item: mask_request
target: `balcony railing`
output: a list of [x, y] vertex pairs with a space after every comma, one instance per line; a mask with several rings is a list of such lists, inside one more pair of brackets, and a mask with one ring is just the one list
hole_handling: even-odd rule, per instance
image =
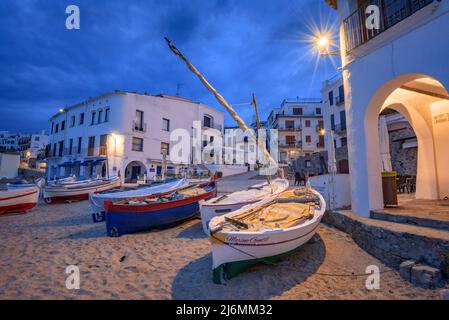
[[[392, 0], [388, 1], [384, 0], [372, 0], [367, 1], [343, 21], [345, 33], [346, 50], [349, 54], [354, 49], [374, 38], [396, 24], [404, 20], [434, 1], [435, 0]], [[366, 19], [369, 17], [366, 13], [366, 8], [370, 5], [375, 5], [379, 7], [380, 17], [380, 22], [379, 29], [368, 29], [366, 25]]]
[[324, 148], [325, 146], [324, 142], [317, 142], [316, 146], [318, 147], [316, 148]]
[[278, 147], [287, 148], [301, 148], [302, 146], [302, 142], [298, 141], [300, 142], [291, 143], [281, 142], [279, 142]]
[[342, 133], [346, 132], [346, 124], [336, 124], [334, 128], [334, 132], [338, 134], [338, 133]]
[[205, 123], [203, 120], [202, 125], [202, 127], [205, 128], [209, 128], [219, 130], [217, 131], [222, 131], [222, 127], [223, 126], [212, 123]]
[[344, 104], [345, 100], [345, 97], [343, 96], [338, 96], [335, 98], [335, 102], [337, 106], [339, 106], [343, 104]]
[[78, 150], [78, 146], [74, 145], [72, 149], [68, 148], [64, 148], [62, 154], [59, 152], [59, 148], [57, 148], [57, 151], [54, 157], [53, 155], [53, 151], [52, 149], [48, 157], [49, 158], [73, 157], [89, 157], [106, 156], [108, 155], [108, 151], [107, 146], [102, 146], [91, 148], [82, 148], [79, 153]]
[[132, 125], [133, 131], [142, 132], [146, 132], [147, 128], [147, 124], [146, 123], [142, 123], [139, 121], [132, 120]]
[[278, 129], [280, 131], [301, 131], [301, 127], [299, 126], [280, 126], [275, 129]]

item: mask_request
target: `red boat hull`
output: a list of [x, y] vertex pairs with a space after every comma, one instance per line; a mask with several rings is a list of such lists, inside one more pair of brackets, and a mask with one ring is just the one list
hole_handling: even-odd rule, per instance
[[21, 203], [23, 204], [12, 205], [10, 206], [0, 207], [0, 215], [2, 215], [14, 213], [25, 213], [29, 210], [33, 209], [37, 204], [38, 203]]

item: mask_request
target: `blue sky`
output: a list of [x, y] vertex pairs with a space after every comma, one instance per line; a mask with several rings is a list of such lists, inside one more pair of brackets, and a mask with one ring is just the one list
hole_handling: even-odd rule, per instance
[[[232, 105], [250, 102], [252, 91], [257, 94], [262, 119], [266, 119], [271, 109], [279, 106], [283, 99], [298, 97], [307, 98], [320, 97], [321, 82], [337, 73], [338, 59], [320, 59], [312, 52], [307, 37], [318, 26], [336, 29], [336, 13], [320, 0], [129, 0], [64, 1], [60, 0], [1, 0], [0, 6], [0, 130], [32, 132], [48, 128], [48, 118], [60, 108], [114, 90], [175, 94], [180, 83], [180, 95], [223, 110], [211, 95], [177, 57], [169, 51], [163, 37], [168, 36]], [[70, 3], [80, 7], [81, 30], [66, 30], [65, 25], [66, 16], [65, 9]], [[253, 111], [251, 105], [236, 106], [237, 112], [248, 122], [252, 121]], [[226, 114], [225, 125], [234, 125], [232, 119]]]

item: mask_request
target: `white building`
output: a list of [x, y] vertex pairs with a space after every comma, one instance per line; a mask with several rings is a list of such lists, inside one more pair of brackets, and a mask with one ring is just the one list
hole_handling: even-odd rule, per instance
[[418, 146], [418, 159], [416, 199], [443, 199], [449, 197], [449, 170], [445, 169], [449, 159], [449, 145], [447, 141], [449, 134], [449, 58], [449, 42], [444, 34], [449, 28], [449, 2], [433, 0], [398, 0], [394, 1], [380, 0], [374, 3], [381, 5], [379, 29], [368, 29], [364, 21], [370, 17], [365, 13], [368, 2], [353, 0], [326, 0], [332, 7], [338, 10], [340, 30], [340, 50], [342, 57], [343, 79], [345, 90], [349, 163], [351, 186], [352, 210], [359, 215], [368, 216], [370, 211], [383, 208], [378, 122], [379, 113], [386, 108], [396, 110], [405, 116], [416, 134]]
[[140, 94], [125, 92], [115, 92], [102, 95], [61, 110], [57, 114], [50, 118], [50, 143], [47, 173], [48, 178], [61, 177], [73, 174], [80, 177], [105, 176], [120, 175], [124, 182], [133, 182], [145, 174], [150, 178], [156, 175], [160, 175], [163, 169], [163, 153], [167, 153], [167, 170], [176, 173], [185, 166], [178, 163], [172, 163], [169, 156], [170, 150], [170, 133], [175, 129], [186, 129], [191, 136], [197, 136], [193, 126], [193, 121], [200, 121], [203, 129], [213, 128], [222, 132], [224, 117], [223, 113], [200, 103], [196, 103], [190, 100], [173, 96]]
[[20, 157], [19, 153], [9, 152], [2, 152], [4, 153], [0, 153], [0, 179], [6, 178], [7, 179], [11, 179], [17, 177], [20, 161]]
[[48, 144], [49, 138], [47, 134], [43, 131], [39, 134], [32, 134], [30, 139], [29, 154], [29, 158], [32, 159], [36, 159], [40, 157], [45, 155], [45, 151], [46, 147]]
[[308, 156], [316, 152], [324, 150], [323, 120], [321, 99], [298, 99], [287, 99], [283, 101], [280, 108], [273, 109], [268, 118], [267, 123], [268, 129], [278, 129], [278, 134], [279, 164], [289, 164], [294, 160], [301, 156]]
[[[322, 96], [323, 114], [324, 125], [326, 134], [325, 143], [325, 147], [328, 152], [333, 145], [336, 161], [336, 168], [338, 173], [349, 173], [348, 162], [346, 123], [346, 114], [344, 92], [343, 79], [341, 74], [337, 74], [336, 76], [324, 82], [321, 91]], [[332, 130], [333, 135], [329, 134]]]

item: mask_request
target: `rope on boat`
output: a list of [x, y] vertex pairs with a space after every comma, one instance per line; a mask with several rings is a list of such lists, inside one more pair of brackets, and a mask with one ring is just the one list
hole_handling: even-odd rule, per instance
[[[252, 258], [260, 261], [265, 263], [269, 265], [276, 265], [276, 263], [265, 259], [266, 258], [260, 258], [253, 255], [228, 243], [227, 243], [220, 239], [216, 237], [215, 237], [213, 232], [210, 232], [210, 236], [219, 242], [230, 247], [235, 250], [247, 255]], [[328, 277], [365, 277], [369, 275], [370, 274], [365, 273], [361, 274], [357, 274], [353, 273], [349, 274], [327, 273], [321, 272], [316, 272], [311, 275], [323, 276]], [[379, 274], [384, 274], [394, 272], [397, 270], [391, 269], [388, 270], [383, 270], [379, 271]], [[297, 270], [295, 270], [295, 272], [302, 273], [306, 273], [305, 271]]]

